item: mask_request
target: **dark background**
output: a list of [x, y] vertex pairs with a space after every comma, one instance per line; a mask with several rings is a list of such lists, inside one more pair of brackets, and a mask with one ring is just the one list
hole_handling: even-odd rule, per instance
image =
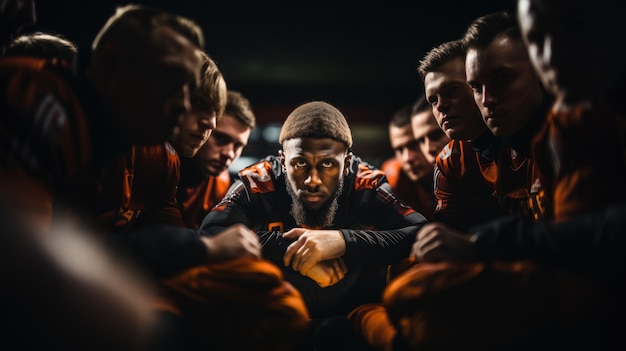
[[[387, 136], [387, 122], [395, 110], [417, 98], [423, 89], [416, 69], [419, 59], [431, 48], [445, 41], [460, 37], [469, 23], [478, 16], [494, 11], [514, 9], [512, 0], [471, 1], [467, 0], [417, 1], [342, 1], [320, 0], [285, 1], [279, 0], [261, 1], [145, 0], [132, 2], [155, 6], [184, 15], [196, 21], [203, 29], [206, 41], [206, 50], [218, 63], [230, 88], [238, 90], [248, 97], [256, 114], [259, 126], [253, 135], [245, 154], [255, 157], [276, 151], [272, 141], [281, 123], [293, 108], [306, 101], [323, 100], [333, 104], [343, 111], [353, 129], [356, 153], [376, 164], [391, 154]], [[117, 5], [126, 4], [130, 1], [98, 0], [39, 0], [38, 5], [38, 24], [28, 31], [37, 30], [60, 33], [76, 43], [81, 50], [88, 50], [90, 42]]]

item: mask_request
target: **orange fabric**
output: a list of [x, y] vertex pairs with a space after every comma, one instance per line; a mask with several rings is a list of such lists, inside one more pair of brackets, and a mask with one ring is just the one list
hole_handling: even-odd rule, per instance
[[176, 200], [177, 187], [180, 180], [180, 161], [178, 155], [168, 142], [160, 145], [144, 146], [134, 145], [126, 154], [121, 156], [112, 163], [106, 174], [102, 179], [102, 186], [98, 203], [100, 210], [99, 220], [104, 229], [115, 229], [130, 228], [140, 216], [143, 223], [158, 223], [184, 227], [181, 213]]
[[[509, 263], [500, 262], [486, 263], [422, 263], [413, 265], [390, 283], [384, 293], [383, 302], [391, 322], [400, 335], [412, 349], [422, 350], [477, 349], [490, 349], [512, 345], [529, 340], [548, 331], [551, 337], [564, 331], [592, 329], [594, 323], [606, 320], [605, 316], [610, 313], [611, 295], [592, 278], [572, 273], [548, 270], [530, 262], [521, 261]], [[385, 329], [384, 325], [369, 323], [375, 327]], [[366, 331], [364, 335], [375, 335], [376, 331]]]
[[178, 195], [179, 203], [184, 221], [187, 227], [198, 229], [207, 213], [225, 196], [231, 184], [231, 178], [227, 169], [217, 176], [211, 176], [205, 179], [197, 186], [193, 188], [189, 188], [179, 189]]
[[385, 174], [380, 170], [370, 168], [363, 164], [359, 164], [359, 169], [355, 178], [354, 187], [355, 190], [369, 189], [373, 189], [377, 186], [378, 182]]
[[555, 221], [563, 221], [585, 212], [600, 210], [610, 204], [624, 201], [626, 197], [626, 185], [624, 179], [626, 172], [626, 153], [624, 142], [626, 134], [626, 119], [619, 116], [609, 107], [597, 102], [588, 102], [571, 107], [553, 108], [550, 112], [543, 130], [534, 139], [534, 152], [540, 166], [542, 182], [552, 196]]
[[384, 161], [379, 169], [384, 172], [391, 187], [395, 189], [397, 187], [402, 171], [401, 162], [397, 158], [393, 157]]
[[375, 350], [386, 351], [393, 351], [393, 341], [397, 333], [396, 330], [389, 319], [385, 307], [381, 304], [367, 304], [358, 307], [349, 314], [348, 318], [354, 325], [356, 334], [361, 336], [365, 342]]
[[309, 315], [301, 294], [294, 287], [284, 280], [280, 269], [268, 261], [250, 258], [227, 261], [223, 263], [198, 266], [185, 271], [177, 276], [161, 281], [164, 295], [171, 302], [171, 306], [160, 306], [168, 310], [177, 309], [188, 322], [194, 332], [211, 344], [221, 345], [215, 349], [236, 350], [289, 350], [302, 340], [306, 331]]
[[451, 140], [437, 157], [434, 174], [434, 192], [437, 203], [433, 215], [434, 221], [441, 222], [454, 229], [465, 232], [474, 226], [481, 224], [506, 214], [505, 209], [499, 204], [495, 194], [498, 175], [498, 171], [495, 162], [485, 162], [481, 165], [481, 159], [469, 142], [457, 140]]
[[412, 181], [402, 170], [401, 162], [394, 158], [390, 158], [381, 165], [381, 169], [385, 174], [390, 185], [396, 195], [410, 206], [429, 220], [433, 220], [433, 212], [435, 205], [435, 201], [432, 180], [432, 173], [429, 174], [427, 178], [416, 182]]
[[[15, 202], [13, 209], [17, 215], [25, 217], [27, 225], [34, 224], [47, 231], [52, 221], [52, 202], [62, 203], [75, 202], [82, 206], [88, 204], [93, 194], [85, 191], [89, 177], [85, 177], [90, 170], [91, 150], [86, 117], [71, 84], [65, 79], [61, 68], [54, 65], [48, 60], [24, 57], [3, 58], [0, 62], [0, 99], [2, 104], [0, 127], [0, 156], [3, 161], [0, 176], [2, 195], [6, 200]], [[61, 212], [59, 207], [55, 212]]]
[[544, 218], [549, 212], [550, 205], [546, 196], [546, 192], [539, 180], [537, 166], [533, 159], [529, 156], [519, 154], [510, 147], [503, 147], [494, 163], [490, 164], [481, 164], [481, 170], [484, 180], [490, 183], [490, 187], [495, 189], [494, 195], [504, 209], [510, 213], [523, 217], [529, 220], [536, 221]]

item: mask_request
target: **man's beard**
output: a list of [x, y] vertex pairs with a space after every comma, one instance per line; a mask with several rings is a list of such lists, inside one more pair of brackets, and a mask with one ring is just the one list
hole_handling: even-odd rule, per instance
[[333, 223], [338, 207], [338, 198], [341, 194], [343, 190], [343, 177], [338, 181], [338, 185], [333, 195], [320, 209], [314, 210], [305, 208], [303, 203], [297, 196], [290, 182], [286, 180], [286, 187], [288, 192], [292, 199], [292, 208], [290, 212], [298, 225], [310, 228], [323, 228], [330, 227]]

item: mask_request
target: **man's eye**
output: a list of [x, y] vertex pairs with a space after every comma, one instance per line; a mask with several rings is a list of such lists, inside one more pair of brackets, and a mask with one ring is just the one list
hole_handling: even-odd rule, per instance
[[322, 162], [321, 166], [324, 168], [331, 168], [333, 165], [334, 164], [330, 161], [326, 161]]
[[294, 163], [294, 167], [297, 168], [302, 168], [306, 167], [306, 163], [303, 161], [297, 161]]

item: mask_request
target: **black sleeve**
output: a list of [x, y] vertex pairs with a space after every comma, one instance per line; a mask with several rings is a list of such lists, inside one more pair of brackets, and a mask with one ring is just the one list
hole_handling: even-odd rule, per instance
[[165, 278], [176, 274], [186, 269], [206, 262], [207, 256], [206, 248], [197, 231], [193, 229], [173, 226], [154, 226], [121, 233], [109, 233], [109, 243], [116, 249], [126, 254], [142, 268], [157, 278]]
[[396, 196], [387, 182], [383, 180], [373, 193], [372, 197], [363, 200], [365, 210], [362, 215], [370, 219], [372, 229], [341, 229], [346, 242], [346, 252], [345, 257], [347, 261], [363, 263], [386, 264], [391, 264], [409, 256], [416, 233], [427, 221], [425, 217], [411, 208]]
[[531, 259], [547, 265], [568, 269], [598, 269], [620, 270], [624, 268], [626, 260], [624, 253], [626, 246], [626, 205], [616, 205], [599, 212], [584, 214], [568, 221], [556, 223], [545, 221], [533, 223], [525, 221], [515, 217], [508, 217], [477, 227], [473, 232], [474, 245], [477, 258], [483, 260], [508, 260]]
[[[256, 214], [265, 212], [261, 209], [264, 205], [260, 203], [252, 203], [253, 199], [244, 183], [240, 180], [236, 180], [230, 188], [227, 194], [215, 208], [207, 214], [202, 223], [200, 230], [201, 235], [213, 236], [218, 234], [226, 228], [237, 223], [243, 224], [250, 228], [256, 228], [260, 219], [255, 218]], [[256, 232], [263, 249], [263, 257], [275, 260], [282, 260], [286, 250], [291, 241], [288, 241], [282, 237], [282, 232], [278, 231], [258, 231]]]

